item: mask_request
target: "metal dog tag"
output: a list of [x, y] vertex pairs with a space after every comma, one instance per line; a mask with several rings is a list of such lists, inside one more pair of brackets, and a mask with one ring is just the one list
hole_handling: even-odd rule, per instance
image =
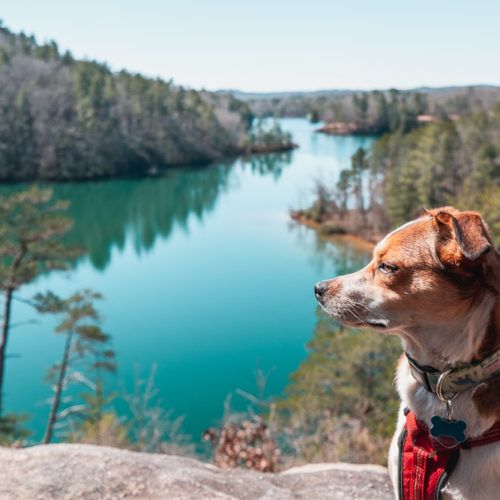
[[442, 438], [454, 441], [452, 446], [463, 443], [467, 440], [465, 433], [467, 426], [466, 422], [454, 418], [452, 406], [452, 401], [457, 397], [459, 392], [447, 397], [443, 392], [443, 382], [452, 370], [448, 370], [440, 376], [436, 386], [436, 397], [446, 404], [447, 415], [446, 419], [437, 415], [432, 416], [431, 421], [432, 425], [430, 431], [431, 436], [439, 440]]

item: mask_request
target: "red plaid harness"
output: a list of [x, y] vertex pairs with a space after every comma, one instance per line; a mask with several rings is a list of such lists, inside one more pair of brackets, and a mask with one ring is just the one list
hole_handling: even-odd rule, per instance
[[399, 439], [399, 500], [440, 500], [441, 492], [459, 460], [460, 450], [489, 444], [500, 440], [500, 420], [496, 423], [482, 435], [468, 440], [463, 443], [448, 447], [440, 441], [435, 440], [430, 434], [428, 428], [423, 422], [419, 421], [411, 411], [406, 410], [406, 423]]

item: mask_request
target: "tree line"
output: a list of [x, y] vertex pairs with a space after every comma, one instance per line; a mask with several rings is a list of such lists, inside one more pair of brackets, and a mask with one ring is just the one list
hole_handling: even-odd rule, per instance
[[[500, 88], [484, 86], [469, 87], [454, 87], [439, 89], [420, 89], [403, 91], [397, 89], [366, 91], [330, 91], [292, 94], [279, 96], [265, 95], [261, 97], [251, 96], [245, 100], [254, 114], [258, 116], [293, 117], [308, 117], [313, 121], [348, 123], [355, 125], [354, 130], [358, 133], [382, 134], [387, 132], [402, 131], [406, 132], [416, 127], [421, 120], [455, 118], [462, 117], [478, 111], [492, 109], [500, 100]], [[238, 97], [245, 98], [244, 94]]]
[[[12, 33], [0, 23], [0, 181], [15, 181], [35, 179], [71, 180], [158, 174], [161, 168], [176, 165], [201, 164], [250, 151], [264, 141], [266, 148], [292, 147], [289, 139], [276, 131], [261, 138], [254, 133], [250, 136], [253, 115], [247, 105], [231, 96], [183, 88], [170, 81], [148, 78], [125, 71], [114, 73], [104, 64], [93, 61], [75, 59], [69, 52], [61, 53], [55, 41], [40, 45], [33, 36]], [[268, 145], [269, 138], [276, 142]]]

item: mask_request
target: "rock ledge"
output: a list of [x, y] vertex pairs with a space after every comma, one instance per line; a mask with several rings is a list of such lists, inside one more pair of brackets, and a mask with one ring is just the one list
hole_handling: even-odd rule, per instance
[[0, 499], [115, 499], [130, 498], [153, 499], [311, 499], [389, 499], [393, 498], [386, 469], [380, 466], [343, 464], [312, 464], [301, 467], [295, 467], [279, 474], [265, 474], [243, 470], [224, 471], [196, 460], [174, 456], [133, 452], [114, 448], [73, 444], [56, 444], [22, 449], [0, 448]]

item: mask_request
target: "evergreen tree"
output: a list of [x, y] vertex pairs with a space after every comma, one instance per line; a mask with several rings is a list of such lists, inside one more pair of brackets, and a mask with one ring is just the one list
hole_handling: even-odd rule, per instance
[[49, 379], [55, 378], [53, 387], [54, 392], [47, 425], [43, 440], [44, 444], [51, 443], [55, 427], [58, 421], [63, 392], [67, 387], [72, 378], [71, 370], [88, 357], [92, 359], [92, 367], [96, 372], [96, 379], [93, 383], [95, 388], [95, 394], [86, 396], [85, 401], [92, 410], [90, 416], [95, 424], [101, 421], [104, 406], [106, 402], [103, 389], [102, 371], [114, 371], [114, 354], [111, 350], [102, 348], [109, 340], [109, 336], [103, 332], [99, 324], [100, 319], [94, 303], [101, 299], [101, 295], [90, 290], [84, 290], [74, 294], [66, 299], [61, 299], [50, 292], [37, 295], [34, 300], [38, 311], [45, 314], [49, 313], [61, 316], [61, 320], [56, 327], [55, 332], [65, 336], [64, 347], [60, 362], [53, 365], [49, 371]]
[[343, 169], [340, 173], [338, 182], [336, 186], [338, 195], [340, 202], [341, 216], [343, 216], [347, 210], [348, 206], [349, 192], [350, 194], [352, 171], [349, 169]]
[[357, 150], [351, 158], [351, 172], [353, 187], [353, 192], [355, 197], [357, 210], [361, 213], [364, 213], [363, 186], [363, 176], [369, 165], [368, 162], [366, 152], [363, 148], [358, 148]]
[[0, 418], [3, 410], [3, 390], [5, 378], [5, 365], [8, 341], [11, 325], [12, 302], [16, 291], [24, 285], [33, 282], [41, 273], [51, 270], [68, 268], [70, 261], [79, 254], [75, 249], [68, 249], [62, 242], [61, 237], [68, 232], [72, 224], [71, 220], [63, 215], [68, 205], [64, 202], [51, 202], [52, 194], [50, 190], [43, 190], [33, 187], [25, 191], [18, 192], [0, 199], [0, 290], [4, 296], [4, 306], [0, 335]]

